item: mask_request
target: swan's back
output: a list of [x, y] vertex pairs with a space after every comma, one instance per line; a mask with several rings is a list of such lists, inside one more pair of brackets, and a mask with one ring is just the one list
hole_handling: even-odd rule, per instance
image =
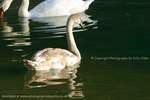
[[67, 50], [58, 48], [47, 48], [45, 49], [44, 49], [40, 51], [39, 51], [33, 56], [32, 61], [36, 62], [39, 68], [40, 67], [45, 67], [50, 66], [53, 70], [53, 68], [55, 69], [60, 68], [58, 69], [63, 69], [67, 66], [72, 66], [76, 64], [78, 62], [79, 64], [79, 61], [77, 57], [72, 53]]
[[[86, 2], [87, 1], [80, 0], [46, 0], [44, 1], [39, 4], [34, 8], [31, 10], [30, 11], [30, 16], [33, 17], [46, 17], [57, 16], [61, 16], [70, 15], [76, 13], [82, 12], [88, 9], [88, 6], [91, 5]], [[87, 0], [90, 1], [92, 0]]]

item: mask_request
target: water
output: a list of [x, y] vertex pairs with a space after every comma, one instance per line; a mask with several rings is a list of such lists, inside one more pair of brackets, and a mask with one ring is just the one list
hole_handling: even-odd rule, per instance
[[[69, 73], [62, 74], [56, 75], [55, 73], [39, 72], [29, 72], [25, 67], [22, 62], [23, 59], [28, 58], [28, 59], [37, 51], [44, 48], [48, 47], [52, 47], [67, 48], [67, 45], [65, 35], [65, 25], [66, 17], [62, 17], [39, 19], [26, 19], [17, 17], [17, 11], [20, 0], [15, 0], [6, 14], [4, 19], [1, 19], [0, 24], [0, 85], [0, 89], [1, 99], [11, 99], [18, 100], [22, 99], [24, 100], [28, 99], [35, 100], [45, 100], [50, 99], [55, 100], [59, 99], [64, 100], [78, 99], [89, 100], [117, 100], [115, 99], [124, 100], [150, 100], [149, 92], [150, 88], [149, 83], [150, 85], [149, 76], [150, 78], [149, 70], [150, 70], [149, 66], [150, 62], [149, 58], [150, 54], [149, 42], [150, 22], [149, 6], [150, 6], [149, 2], [124, 1], [111, 1], [107, 0], [103, 1], [97, 0], [92, 4], [90, 8], [86, 13], [91, 16], [85, 26], [85, 29], [81, 29], [80, 27], [76, 27], [74, 33], [77, 44], [82, 56], [82, 60], [80, 67], [76, 68]], [[31, 0], [31, 8], [40, 2], [42, 0], [34, 1], [36, 0]], [[60, 78], [56, 80], [53, 80], [53, 76], [59, 76]], [[52, 79], [49, 82], [49, 78]]]

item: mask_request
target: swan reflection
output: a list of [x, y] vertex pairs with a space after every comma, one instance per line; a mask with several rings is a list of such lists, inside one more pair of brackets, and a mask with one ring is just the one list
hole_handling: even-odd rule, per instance
[[16, 46], [14, 47], [21, 46], [27, 46], [31, 45], [30, 39], [29, 35], [30, 37], [30, 31], [29, 33], [30, 29], [29, 24], [29, 20], [25, 18], [20, 18], [19, 20], [19, 24], [20, 28], [19, 26], [19, 31], [15, 31], [15, 28], [9, 25], [8, 24], [7, 22], [2, 19], [1, 20], [1, 28], [2, 36], [3, 40], [10, 41], [7, 45], [8, 46]]
[[[2, 38], [5, 40], [10, 41], [7, 45], [8, 46], [27, 46], [31, 45], [30, 36], [30, 24], [31, 24], [33, 29], [32, 30], [31, 32], [33, 33], [36, 32], [40, 32], [40, 34], [43, 36], [37, 37], [41, 39], [54, 38], [62, 37], [63, 36], [59, 34], [64, 34], [66, 32], [66, 28], [65, 27], [67, 22], [68, 16], [62, 16], [58, 17], [54, 17], [42, 18], [37, 18], [31, 19], [31, 21], [27, 18], [19, 18], [17, 22], [16, 23], [18, 24], [10, 24], [6, 21], [8, 20], [0, 19], [0, 30], [2, 34]], [[86, 28], [94, 26], [92, 27], [94, 28], [97, 21], [91, 19], [90, 16], [84, 13], [81, 14], [83, 22], [87, 21], [86, 22], [89, 24], [85, 25]], [[80, 28], [73, 30], [75, 31], [85, 31], [82, 29], [78, 29]], [[47, 32], [48, 34], [44, 37], [44, 33]], [[40, 24], [38, 25], [34, 24], [37, 22]], [[49, 35], [49, 33], [53, 34], [56, 34], [54, 35]], [[74, 27], [79, 27], [78, 24]], [[50, 36], [47, 36], [48, 35]]]
[[[38, 33], [40, 32], [41, 34], [41, 32], [46, 35], [47, 33], [47, 36], [45, 37], [39, 37], [42, 39], [52, 38], [54, 36], [49, 37], [50, 32], [52, 36], [53, 34], [56, 38], [61, 37], [63, 37], [66, 32], [66, 28], [65, 28], [67, 21], [67, 20], [69, 16], [58, 16], [60, 17], [56, 17], [40, 18], [35, 18], [30, 20], [35, 23], [40, 23], [36, 25], [35, 26], [33, 32]], [[84, 13], [81, 13], [82, 18], [83, 22], [86, 22], [86, 26], [85, 24], [84, 27], [85, 25], [84, 30], [78, 27], [81, 27], [77, 24], [76, 23], [74, 27], [76, 27], [74, 31], [74, 32], [85, 31], [89, 28], [93, 28], [93, 29], [98, 26], [95, 25], [97, 24], [97, 20], [93, 20], [91, 17], [91, 16], [88, 15], [83, 12]], [[43, 25], [38, 25], [41, 24]]]
[[[69, 16], [56, 16], [58, 17], [54, 17], [40, 18], [36, 18], [32, 19], [32, 21], [42, 23], [47, 23], [51, 28], [54, 27], [61, 27], [66, 26], [67, 20]], [[81, 15], [83, 19], [83, 21], [85, 21], [89, 23], [93, 23], [92, 22], [94, 23], [92, 19], [91, 19], [89, 15], [88, 15], [83, 12], [84, 13], [80, 13], [83, 15]]]
[[[25, 88], [29, 89], [36, 88], [49, 87], [53, 86], [52, 87], [56, 86], [57, 87], [62, 86], [64, 88], [68, 88], [64, 90], [68, 90], [68, 92], [67, 92], [65, 97], [72, 98], [83, 98], [84, 96], [82, 86], [83, 88], [83, 83], [81, 82], [77, 82], [77, 67], [78, 69], [79, 65], [77, 65], [73, 67], [68, 69], [65, 69], [62, 71], [61, 72], [56, 70], [44, 71], [34, 71], [28, 70], [28, 71], [25, 76]], [[54, 94], [57, 95], [59, 96], [59, 94]], [[62, 97], [61, 95], [60, 97]], [[66, 86], [68, 87], [65, 87]]]
[[5, 21], [3, 21], [5, 20], [1, 18], [0, 21], [0, 29], [2, 33], [8, 33], [13, 31], [13, 27], [9, 26], [7, 22]]

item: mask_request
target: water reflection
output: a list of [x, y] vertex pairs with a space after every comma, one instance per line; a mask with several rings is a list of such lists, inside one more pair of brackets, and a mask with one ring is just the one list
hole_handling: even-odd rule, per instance
[[[59, 27], [66, 26], [67, 20], [69, 16], [57, 16], [59, 17], [54, 17], [42, 18], [38, 18], [32, 19], [32, 21], [42, 23], [47, 23], [49, 26], [54, 27]], [[84, 13], [80, 13], [83, 15], [81, 15], [84, 23], [84, 21], [91, 23], [89, 22], [93, 22], [93, 20], [89, 17], [92, 17], [88, 15], [83, 12]]]
[[[32, 19], [33, 22], [43, 23], [47, 25], [45, 25], [36, 27], [35, 28], [34, 32], [40, 32], [42, 31], [47, 32], [51, 32], [53, 34], [57, 35], [64, 34], [66, 32], [66, 28], [65, 28], [67, 21], [67, 20], [69, 16], [61, 16], [57, 17], [43, 18], [40, 18]], [[96, 20], [92, 20], [91, 18], [92, 17], [88, 15], [83, 12], [84, 13], [81, 13], [82, 18], [83, 22], [86, 22], [85, 28], [92, 27], [94, 28], [96, 26], [94, 26], [97, 22]], [[84, 30], [77, 28], [79, 29], [73, 30], [76, 31], [84, 31]], [[78, 23], [77, 25], [76, 23], [75, 27], [79, 27]]]
[[3, 21], [5, 20], [1, 18], [0, 21], [0, 28], [2, 29], [0, 29], [2, 33], [7, 33], [12, 32], [13, 28], [11, 26], [10, 27], [6, 21]]
[[1, 29], [3, 40], [10, 41], [7, 45], [8, 46], [16, 46], [14, 47], [21, 46], [27, 46], [31, 45], [30, 39], [29, 35], [30, 37], [30, 31], [29, 33], [30, 29], [29, 24], [29, 20], [25, 18], [20, 18], [19, 20], [20, 26], [19, 30], [21, 31], [15, 31], [14, 27], [7, 24], [9, 23], [5, 22], [7, 21], [1, 20]]
[[[9, 41], [7, 45], [8, 46], [18, 47], [19, 46], [28, 46], [32, 44], [31, 41], [31, 34], [34, 33], [40, 32], [42, 34], [37, 38], [43, 39], [52, 38], [56, 38], [61, 36], [66, 32], [66, 28], [65, 28], [68, 16], [62, 16], [60, 17], [41, 18], [37, 18], [30, 20], [27, 18], [20, 18], [15, 22], [19, 24], [8, 25], [10, 24], [5, 20], [3, 19], [0, 20], [0, 30], [2, 34], [1, 36], [3, 39], [4, 40]], [[82, 18], [83, 22], [87, 22], [85, 26], [85, 28], [87, 28], [93, 26], [93, 28], [94, 28], [97, 21], [91, 19], [90, 16], [84, 13], [82, 13]], [[85, 31], [85, 30], [78, 28], [73, 31]], [[32, 25], [38, 22], [41, 25], [37, 26], [39, 25]], [[50, 33], [54, 34], [55, 35], [50, 35], [49, 32]], [[34, 29], [30, 30], [30, 28], [31, 27]], [[76, 25], [75, 27], [80, 27]], [[48, 33], [47, 36], [45, 33]], [[32, 26], [29, 25], [31, 24]]]
[[[72, 98], [82, 98], [84, 97], [83, 90], [83, 84], [82, 82], [78, 82], [76, 81], [77, 79], [77, 68], [79, 68], [79, 65], [76, 65], [76, 66], [69, 68], [67, 68], [62, 71], [61, 72], [56, 70], [44, 71], [28, 71], [25, 76], [25, 87], [26, 89], [39, 88], [51, 86], [57, 86], [57, 87], [66, 85], [68, 90], [68, 92], [65, 96], [65, 97]], [[59, 96], [61, 94], [54, 94]]]

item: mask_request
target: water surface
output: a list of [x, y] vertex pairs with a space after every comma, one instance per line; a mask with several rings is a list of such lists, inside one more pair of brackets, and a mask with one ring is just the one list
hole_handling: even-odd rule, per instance
[[[36, 100], [59, 99], [64, 100], [69, 99], [98, 100], [114, 100], [118, 99], [123, 100], [149, 100], [150, 98], [149, 94], [150, 86], [149, 87], [150, 82], [149, 79], [150, 75], [149, 70], [150, 70], [149, 66], [150, 62], [149, 58], [150, 54], [149, 52], [150, 50], [149, 46], [150, 38], [149, 31], [150, 33], [150, 16], [149, 11], [150, 7], [150, 3], [145, 1], [141, 2], [133, 1], [122, 1], [96, 0], [90, 7], [86, 14], [91, 16], [85, 26], [85, 30], [78, 27], [75, 28], [74, 34], [77, 44], [82, 56], [82, 61], [79, 67], [73, 70], [72, 73], [67, 74], [60, 74], [61, 79], [48, 81], [42, 81], [43, 77], [46, 79], [54, 75], [46, 73], [40, 73], [29, 72], [25, 67], [22, 62], [23, 59], [28, 58], [28, 59], [36, 52], [44, 48], [51, 47], [67, 48], [65, 33], [65, 24], [67, 17], [65, 16], [61, 17], [33, 19], [29, 19], [21, 18], [17, 17], [17, 10], [21, 0], [15, 0], [6, 14], [4, 19], [0, 19], [0, 89], [1, 99], [6, 99], [11, 98], [16, 100], [16, 98], [31, 99]], [[31, 4], [31, 8], [43, 0], [30, 0]], [[36, 82], [41, 81], [43, 82]]]

